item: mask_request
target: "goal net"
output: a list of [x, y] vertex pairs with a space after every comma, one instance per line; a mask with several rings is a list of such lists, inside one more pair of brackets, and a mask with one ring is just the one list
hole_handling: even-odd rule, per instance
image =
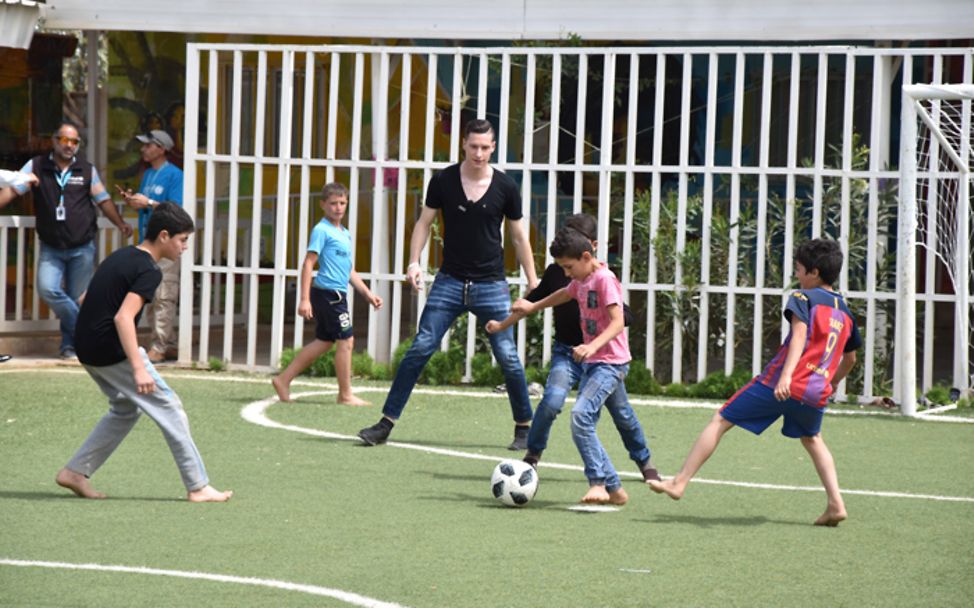
[[[971, 289], [974, 284], [974, 265], [971, 260], [971, 243], [974, 238], [974, 219], [972, 215], [972, 104], [974, 85], [904, 85], [903, 90], [903, 107], [901, 129], [901, 199], [898, 262], [900, 284], [897, 361], [900, 365], [898, 398], [904, 413], [911, 415], [916, 412], [917, 380], [917, 336], [923, 341], [920, 388], [929, 389], [934, 367], [948, 353], [952, 360], [952, 387], [970, 389], [974, 372], [974, 333]], [[933, 300], [953, 301], [953, 345], [933, 344]], [[916, 327], [918, 272], [924, 278], [924, 328]], [[954, 293], [937, 293], [936, 282], [941, 277], [947, 277]], [[923, 248], [925, 265], [917, 267], [917, 247]]]

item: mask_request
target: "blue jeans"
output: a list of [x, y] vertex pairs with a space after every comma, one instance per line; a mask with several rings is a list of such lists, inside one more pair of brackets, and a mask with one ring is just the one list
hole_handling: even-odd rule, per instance
[[[420, 319], [419, 329], [410, 347], [399, 366], [383, 409], [383, 415], [392, 419], [399, 418], [422, 371], [429, 359], [438, 348], [442, 338], [458, 316], [465, 312], [474, 312], [480, 325], [489, 320], [504, 320], [510, 313], [510, 291], [506, 281], [481, 282], [462, 281], [440, 272], [434, 281]], [[533, 416], [523, 367], [517, 352], [512, 327], [489, 336], [492, 351], [504, 374], [514, 422], [529, 422]]]
[[[529, 453], [540, 455], [545, 450], [553, 422], [561, 412], [568, 394], [583, 374], [583, 366], [572, 358], [572, 347], [555, 340], [553, 345], [550, 369], [543, 397], [537, 407], [527, 439]], [[641, 468], [649, 461], [651, 454], [641, 424], [628, 400], [624, 382], [620, 382], [617, 389], [605, 400], [605, 407], [609, 412], [631, 459]]]
[[39, 266], [36, 282], [40, 297], [44, 300], [59, 319], [62, 337], [60, 348], [61, 352], [74, 347], [74, 333], [79, 310], [78, 300], [87, 288], [94, 271], [95, 243], [92, 241], [84, 245], [67, 249], [60, 249], [49, 246], [42, 242], [40, 246]]
[[583, 460], [585, 475], [591, 485], [605, 485], [607, 491], [612, 492], [621, 487], [621, 482], [617, 473], [595, 432], [595, 428], [599, 418], [601, 407], [620, 386], [624, 386], [624, 380], [628, 370], [628, 364], [587, 363], [582, 365], [583, 373], [577, 399], [571, 413], [571, 427], [573, 440]]

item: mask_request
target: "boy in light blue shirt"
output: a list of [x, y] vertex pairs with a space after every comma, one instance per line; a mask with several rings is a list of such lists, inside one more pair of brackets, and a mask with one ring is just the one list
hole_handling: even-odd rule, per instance
[[[353, 330], [347, 304], [347, 289], [349, 283], [377, 309], [381, 308], [383, 299], [373, 294], [352, 266], [350, 233], [341, 223], [348, 205], [348, 189], [340, 183], [328, 183], [322, 189], [321, 204], [325, 217], [313, 228], [301, 274], [301, 296], [298, 313], [307, 320], [316, 319], [315, 339], [301, 350], [283, 372], [271, 380], [281, 402], [290, 401], [289, 387], [294, 378], [337, 343], [335, 366], [339, 389], [337, 400], [339, 404], [361, 406], [370, 404], [355, 396], [351, 388], [351, 359], [354, 343]], [[313, 271], [316, 263], [319, 271]]]

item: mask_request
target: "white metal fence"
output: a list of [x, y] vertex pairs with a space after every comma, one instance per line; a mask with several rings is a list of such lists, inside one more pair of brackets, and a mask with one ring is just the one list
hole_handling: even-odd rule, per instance
[[[222, 277], [224, 310], [237, 310], [237, 281], [250, 282], [249, 301], [239, 304], [247, 319], [247, 364], [274, 363], [284, 343], [301, 345], [304, 325], [285, 304], [286, 286], [295, 276], [315, 213], [316, 193], [323, 181], [346, 180], [352, 193], [348, 224], [356, 239], [355, 266], [389, 304], [385, 311], [368, 311], [368, 352], [387, 359], [421, 306], [401, 283], [414, 209], [432, 172], [458, 160], [461, 123], [472, 117], [487, 117], [497, 126], [497, 166], [521, 182], [525, 214], [533, 224], [535, 251], [543, 251], [565, 213], [587, 209], [599, 218], [600, 255], [611, 258], [640, 316], [634, 350], [667, 380], [698, 380], [713, 370], [758, 369], [785, 329], [778, 312], [791, 279], [791, 251], [800, 239], [827, 234], [841, 241], [848, 256], [839, 284], [861, 316], [865, 345], [856, 393], [870, 395], [883, 382], [890, 383], [895, 297], [896, 189], [899, 86], [918, 81], [971, 83], [972, 48], [888, 49], [844, 47], [460, 48], [216, 45], [189, 45], [187, 64], [187, 124], [202, 126], [186, 132], [186, 204], [208, 234], [214, 221], [228, 221], [226, 242], [201, 239], [191, 272], [183, 273], [183, 303], [193, 302], [193, 277], [201, 277], [200, 317], [209, 319], [214, 277]], [[239, 259], [238, 229], [251, 216], [251, 239], [258, 239], [257, 208], [241, 216], [240, 189], [298, 202], [273, 204], [274, 230], [263, 269], [252, 241], [249, 259]], [[234, 357], [233, 316], [225, 316], [222, 349], [210, 350], [208, 322], [201, 323], [198, 359]], [[258, 276], [268, 279], [271, 340], [257, 359]], [[934, 280], [917, 295], [921, 303], [953, 302]], [[190, 324], [182, 322], [181, 357], [190, 358]], [[932, 365], [943, 353], [927, 347], [921, 356]], [[523, 353], [527, 334], [523, 321], [518, 341]], [[532, 205], [532, 192], [543, 195], [545, 204]], [[230, 200], [224, 209], [214, 203], [224, 193]], [[564, 209], [553, 201], [567, 196], [572, 204]], [[184, 322], [194, 309], [183, 305]]]
[[[379, 312], [359, 306], [356, 326], [367, 327], [368, 352], [385, 360], [412, 329], [424, 302], [402, 283], [409, 234], [430, 175], [459, 158], [461, 124], [472, 116], [489, 118], [497, 130], [496, 166], [519, 180], [536, 253], [542, 253], [566, 214], [585, 210], [599, 221], [599, 254], [613, 263], [639, 319], [629, 330], [633, 352], [664, 381], [695, 381], [714, 371], [758, 370], [785, 332], [779, 309], [791, 280], [793, 247], [802, 239], [826, 234], [841, 241], [848, 260], [838, 284], [861, 319], [865, 347], [850, 392], [868, 396], [893, 384], [898, 124], [901, 85], [916, 82], [971, 82], [974, 48], [745, 47], [477, 48], [189, 44], [187, 56], [184, 202], [201, 229], [182, 273], [180, 359], [206, 361], [210, 356], [249, 366], [276, 364], [282, 347], [303, 343], [304, 325], [286, 296], [297, 275], [323, 182], [337, 179], [349, 185], [355, 267], [388, 304]], [[931, 317], [950, 309], [954, 295], [933, 279], [919, 288], [917, 298]], [[951, 353], [949, 332], [943, 340], [919, 344], [921, 360], [932, 369]], [[517, 333], [522, 356], [532, 347], [523, 320]], [[550, 316], [545, 316], [542, 357], [549, 355]], [[475, 341], [474, 323], [468, 323], [468, 363]], [[438, 264], [435, 245], [423, 261]], [[511, 281], [523, 290], [523, 279], [512, 275]]]

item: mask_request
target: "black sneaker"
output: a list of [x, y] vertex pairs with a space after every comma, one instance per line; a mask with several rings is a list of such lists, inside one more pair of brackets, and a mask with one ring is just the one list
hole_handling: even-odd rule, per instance
[[514, 451], [523, 451], [527, 449], [527, 439], [530, 426], [515, 425], [514, 438], [512, 442], [508, 447], [509, 450]]
[[541, 457], [539, 454], [528, 452], [522, 460], [527, 463], [531, 466], [536, 470]]
[[357, 435], [363, 442], [366, 446], [374, 446], [380, 444], [385, 443], [392, 429], [393, 425], [388, 419], [382, 418], [379, 422], [374, 425], [365, 428], [359, 431]]

